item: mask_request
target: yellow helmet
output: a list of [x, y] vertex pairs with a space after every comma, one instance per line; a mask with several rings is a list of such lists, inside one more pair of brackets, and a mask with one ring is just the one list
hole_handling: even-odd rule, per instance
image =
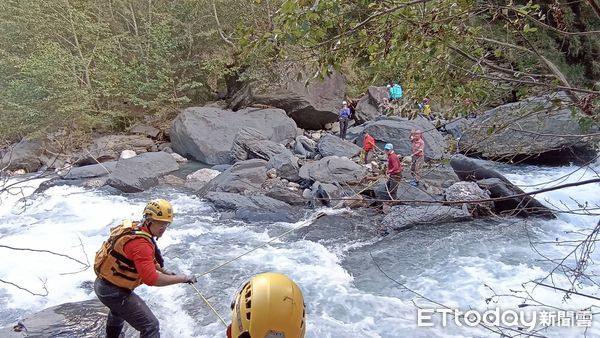
[[153, 220], [169, 222], [173, 222], [173, 213], [171, 203], [164, 199], [154, 199], [149, 202], [144, 209], [143, 214], [144, 217], [147, 217]]
[[302, 293], [300, 289], [293, 281], [283, 274], [269, 272], [257, 275], [251, 278], [239, 291], [232, 305], [232, 314], [231, 337], [236, 338], [240, 337], [263, 338], [303, 338], [305, 334], [305, 307]]

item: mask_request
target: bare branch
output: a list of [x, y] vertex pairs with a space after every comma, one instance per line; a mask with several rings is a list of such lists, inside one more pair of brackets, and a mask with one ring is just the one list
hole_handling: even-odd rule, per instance
[[599, 18], [600, 18], [600, 6], [594, 1], [596, 0], [588, 0], [588, 2], [592, 8]]
[[27, 292], [35, 296], [40, 296], [44, 297], [48, 295], [49, 293], [46, 286], [46, 282], [42, 280], [43, 285], [42, 286], [43, 290], [44, 288], [44, 293], [37, 293], [30, 290], [26, 288], [20, 286], [12, 282], [7, 281], [2, 279], [0, 279], [0, 282], [11, 285], [19, 289]]
[[222, 39], [228, 44], [235, 49], [238, 47], [225, 36], [221, 27], [216, 8], [215, 0], [211, 1], [213, 10], [214, 16], [217, 26], [218, 31]]
[[79, 260], [68, 255], [54, 252], [49, 250], [45, 250], [26, 248], [18, 248], [0, 244], [0, 248], [4, 248], [17, 251], [29, 251], [34, 252], [47, 253], [58, 256], [66, 258], [74, 261], [82, 265], [89, 267], [89, 263], [85, 263]]

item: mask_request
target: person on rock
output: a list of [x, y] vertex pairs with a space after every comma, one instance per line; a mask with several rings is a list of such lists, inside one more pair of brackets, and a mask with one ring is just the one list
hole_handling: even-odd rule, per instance
[[413, 180], [409, 183], [413, 186], [417, 187], [421, 178], [421, 174], [424, 163], [424, 149], [425, 145], [422, 136], [422, 131], [418, 129], [411, 131], [410, 139], [412, 144], [412, 154], [411, 173]]
[[375, 147], [375, 141], [373, 137], [366, 131], [368, 130], [364, 130], [363, 133], [363, 145], [360, 157], [360, 164], [364, 164], [371, 160], [370, 159], [373, 151]]
[[133, 290], [143, 283], [150, 286], [164, 286], [181, 283], [197, 283], [197, 278], [192, 275], [175, 274], [168, 271], [163, 267], [164, 262], [155, 240], [161, 237], [173, 220], [173, 212], [171, 204], [163, 199], [156, 199], [150, 201], [143, 210], [143, 218], [140, 223], [126, 220], [118, 226], [112, 229], [109, 237], [96, 254], [94, 265], [94, 270], [97, 276], [94, 285], [94, 290], [98, 298], [109, 310], [106, 325], [106, 338], [119, 338], [125, 321], [140, 333], [141, 338], [160, 337], [159, 321], [141, 298]]
[[340, 136], [341, 139], [345, 139], [348, 126], [348, 123], [351, 116], [351, 111], [349, 107], [348, 106], [347, 101], [343, 101], [342, 104], [343, 106], [339, 113]]
[[400, 84], [392, 82], [389, 82], [391, 83], [387, 86], [389, 93], [389, 100], [390, 102], [395, 103], [399, 102], [403, 95], [403, 90]]
[[402, 178], [402, 174], [403, 168], [402, 164], [398, 156], [394, 151], [393, 145], [391, 143], [387, 143], [384, 147], [384, 151], [387, 156], [387, 173], [388, 179], [386, 183], [386, 187], [389, 198], [392, 200], [396, 199], [396, 192], [397, 194], [398, 185]]

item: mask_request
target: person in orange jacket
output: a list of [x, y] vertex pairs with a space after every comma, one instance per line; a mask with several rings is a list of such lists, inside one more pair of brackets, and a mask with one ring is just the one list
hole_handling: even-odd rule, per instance
[[150, 200], [144, 209], [142, 222], [136, 222], [127, 219], [119, 226], [112, 229], [110, 236], [102, 245], [95, 258], [94, 269], [97, 276], [94, 286], [94, 290], [98, 298], [109, 310], [106, 325], [106, 338], [117, 338], [121, 336], [121, 332], [125, 321], [140, 333], [140, 338], [151, 338], [160, 337], [159, 321], [146, 304], [133, 290], [143, 283], [150, 286], [164, 286], [182, 283], [197, 283], [197, 278], [193, 275], [176, 274], [168, 271], [163, 267], [164, 261], [156, 243], [156, 239], [162, 236], [173, 220], [173, 210], [170, 202], [163, 199]]
[[365, 129], [363, 132], [363, 145], [360, 157], [360, 163], [363, 164], [369, 161], [371, 156], [371, 152], [374, 150], [375, 146], [375, 140]]

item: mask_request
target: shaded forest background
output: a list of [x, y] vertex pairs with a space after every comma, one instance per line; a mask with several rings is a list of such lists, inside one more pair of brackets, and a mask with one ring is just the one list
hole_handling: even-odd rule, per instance
[[24, 137], [39, 137], [62, 130], [77, 139], [96, 133], [122, 131], [140, 120], [153, 124], [166, 123], [184, 107], [226, 98], [226, 79], [233, 77], [248, 81], [277, 81], [282, 69], [291, 69], [290, 65], [301, 65], [317, 78], [337, 69], [347, 78], [349, 96], [359, 96], [370, 85], [382, 85], [391, 80], [402, 82], [409, 100], [419, 100], [427, 95], [443, 106], [449, 115], [461, 115], [474, 107], [486, 107], [544, 92], [568, 89], [584, 113], [580, 123], [598, 123], [598, 95], [600, 91], [600, 8], [594, 0], [529, 2], [521, 1], [388, 1], [300, 0], [58, 0], [3, 0], [0, 6], [0, 142], [12, 142]]

